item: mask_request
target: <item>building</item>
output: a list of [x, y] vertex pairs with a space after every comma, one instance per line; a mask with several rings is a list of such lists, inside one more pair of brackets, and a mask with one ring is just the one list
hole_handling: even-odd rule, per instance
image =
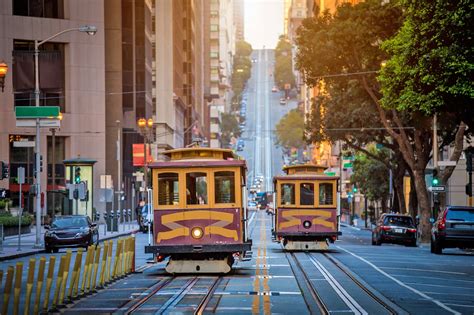
[[244, 4], [244, 0], [234, 0], [233, 3], [233, 9], [234, 15], [233, 17], [235, 25], [235, 31], [236, 41], [244, 40], [245, 36], [244, 35], [244, 19], [245, 13]]
[[[94, 37], [74, 30], [54, 38], [40, 47], [40, 105], [59, 106], [63, 116], [61, 127], [55, 130], [54, 145], [51, 129], [41, 128], [40, 146], [44, 165], [40, 178], [42, 194], [44, 195], [43, 214], [50, 218], [55, 212], [71, 211], [67, 197], [63, 193], [67, 180], [63, 160], [81, 157], [96, 161], [92, 181], [93, 192], [97, 193], [99, 186], [99, 174], [104, 174], [106, 170], [106, 127], [105, 123], [106, 111], [104, 5], [103, 0], [91, 1], [79, 0], [75, 1], [53, 0], [48, 2], [27, 0], [0, 1], [0, 56], [8, 65], [10, 70], [6, 77], [4, 93], [0, 93], [0, 159], [10, 164], [10, 179], [0, 181], [0, 188], [7, 188], [14, 203], [17, 207], [19, 187], [16, 181], [18, 166], [26, 167], [26, 182], [22, 189], [25, 194], [24, 205], [25, 211], [31, 213], [35, 210], [32, 194], [28, 193], [33, 183], [33, 166], [34, 156], [32, 147], [15, 147], [15, 141], [35, 140], [35, 128], [16, 127], [15, 118], [15, 106], [34, 106], [34, 74], [32, 70], [34, 41], [43, 40], [66, 29], [75, 28], [85, 24], [95, 25], [98, 30]], [[99, 205], [98, 200], [94, 198], [90, 202], [94, 207]], [[53, 163], [55, 171], [53, 176]]]

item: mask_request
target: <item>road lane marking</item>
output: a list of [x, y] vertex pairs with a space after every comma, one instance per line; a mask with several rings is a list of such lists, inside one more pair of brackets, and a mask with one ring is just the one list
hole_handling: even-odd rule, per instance
[[460, 315], [461, 313], [449, 307], [445, 304], [438, 300], [433, 298], [414, 288], [406, 284], [387, 273], [369, 261], [358, 255], [346, 249], [339, 246], [335, 246], [338, 248], [355, 257], [364, 262], [383, 275], [397, 283], [399, 285], [408, 289], [413, 292], [430, 301], [434, 303], [444, 309], [453, 314]]
[[419, 271], [437, 273], [441, 273], [459, 275], [467, 275], [466, 273], [456, 272], [447, 271], [433, 270], [422, 269], [412, 268], [408, 268], [390, 267], [381, 267], [379, 268], [386, 269], [400, 270], [415, 271]]
[[364, 309], [363, 309], [361, 305], [356, 302], [352, 297], [342, 286], [329, 272], [322, 264], [317, 261], [309, 254], [309, 259], [311, 262], [319, 271], [331, 286], [337, 294], [352, 311], [355, 314], [359, 314], [366, 315], [369, 313]]

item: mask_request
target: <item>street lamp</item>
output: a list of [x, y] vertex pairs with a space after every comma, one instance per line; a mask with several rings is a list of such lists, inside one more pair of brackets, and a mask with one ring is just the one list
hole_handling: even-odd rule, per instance
[[147, 149], [153, 128], [154, 123], [152, 118], [147, 119], [143, 118], [139, 118], [137, 122], [140, 132], [144, 139], [144, 178], [145, 190], [148, 186], [147, 184], [148, 164]]
[[[55, 143], [55, 137], [57, 129], [58, 128], [51, 128], [50, 130], [52, 133], [52, 184], [53, 190], [56, 190], [56, 175], [55, 168], [56, 164], [55, 155], [56, 148]], [[55, 197], [56, 192], [53, 192], [52, 197], [52, 219], [54, 219], [55, 215]], [[61, 121], [62, 121], [63, 117], [62, 113], [60, 112], [57, 118]]]
[[[40, 147], [40, 120], [38, 117], [36, 120], [35, 155], [35, 185], [36, 221], [36, 237], [35, 246], [36, 248], [41, 247], [41, 190], [40, 167], [41, 152]], [[35, 106], [39, 108], [40, 104], [39, 67], [39, 54], [40, 52], [39, 47], [45, 43], [65, 33], [75, 31], [84, 32], [90, 35], [94, 35], [97, 31], [97, 27], [90, 25], [85, 25], [79, 27], [66, 29], [55, 34], [41, 41], [35, 40], [34, 60], [35, 72]]]
[[0, 86], [2, 90], [2, 93], [4, 90], [4, 84], [6, 75], [8, 71], [8, 66], [5, 62], [1, 61], [0, 64]]

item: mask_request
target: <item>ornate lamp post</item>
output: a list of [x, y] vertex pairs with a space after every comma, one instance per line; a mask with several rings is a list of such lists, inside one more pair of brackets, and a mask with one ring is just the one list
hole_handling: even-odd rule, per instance
[[[52, 218], [50, 219], [54, 219], [55, 215], [55, 197], [56, 191], [55, 193], [56, 187], [56, 174], [55, 169], [56, 165], [56, 161], [55, 157], [56, 151], [55, 139], [57, 128], [51, 128], [50, 130], [52, 133], [52, 184], [53, 189], [52, 200]], [[58, 119], [62, 122], [63, 117], [62, 113], [59, 113]]]
[[140, 133], [143, 137], [144, 139], [144, 178], [145, 190], [148, 186], [148, 182], [147, 178], [148, 172], [148, 166], [147, 147], [149, 146], [149, 142], [152, 134], [154, 124], [153, 119], [149, 118], [148, 120], [144, 118], [140, 118], [139, 120], [138, 118], [137, 124], [139, 128]]
[[4, 89], [5, 78], [8, 71], [8, 66], [5, 62], [1, 61], [0, 64], [0, 87], [3, 93]]

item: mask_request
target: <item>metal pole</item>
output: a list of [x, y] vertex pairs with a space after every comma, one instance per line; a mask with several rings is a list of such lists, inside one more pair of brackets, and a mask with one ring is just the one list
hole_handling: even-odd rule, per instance
[[19, 215], [18, 234], [18, 251], [21, 251], [21, 221], [23, 209], [22, 200], [22, 183], [20, 180], [19, 185], [19, 201], [20, 207], [19, 211], [20, 211]]
[[[122, 190], [121, 159], [121, 132], [120, 121], [118, 120], [116, 121], [117, 125], [117, 168], [118, 166], [117, 172], [118, 176], [117, 174], [118, 184], [117, 182], [118, 190], [118, 214], [121, 214], [121, 202]], [[119, 217], [121, 216], [117, 216], [117, 233], [119, 230]]]
[[364, 196], [364, 200], [365, 214], [365, 228], [368, 228], [368, 208], [367, 210], [368, 205], [368, 201], [366, 197], [367, 196]]
[[[36, 122], [35, 152], [35, 186], [36, 216], [36, 238], [34, 247], [41, 247], [41, 189], [40, 154], [41, 150], [40, 145], [40, 121], [37, 117]], [[34, 62], [35, 64], [35, 106], [38, 107], [40, 106], [40, 98], [39, 75], [39, 44], [37, 40], [35, 40]]]
[[435, 113], [433, 117], [433, 160], [434, 168], [438, 169], [438, 148], [437, 129], [437, 114]]
[[56, 182], [55, 173], [55, 139], [56, 129], [54, 128], [51, 129], [52, 135], [52, 185], [53, 189], [52, 198], [52, 219], [54, 219], [55, 215], [55, 187], [56, 185], [55, 180]]
[[[143, 134], [144, 138], [144, 179], [145, 191], [147, 191], [148, 185], [147, 177], [148, 173], [147, 154], [147, 144], [148, 144], [147, 130], [145, 129]], [[147, 199], [148, 197], [148, 192], [147, 194]]]
[[147, 190], [148, 210], [148, 244], [150, 247], [151, 243], [151, 223], [153, 212], [151, 208], [152, 192], [152, 190], [147, 189], [146, 192]]

